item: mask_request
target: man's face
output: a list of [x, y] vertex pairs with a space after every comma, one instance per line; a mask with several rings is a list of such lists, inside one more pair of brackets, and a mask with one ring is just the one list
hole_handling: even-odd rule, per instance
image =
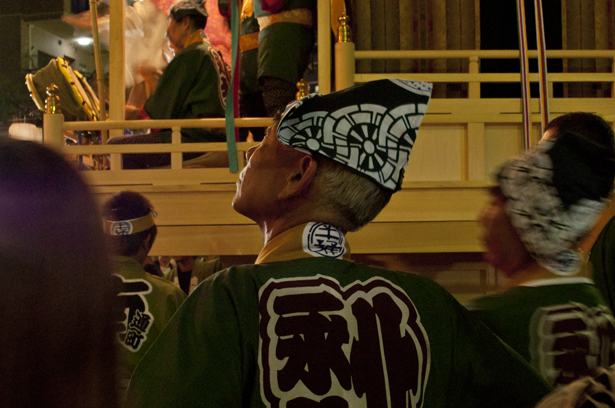
[[259, 223], [268, 219], [268, 217], [278, 215], [279, 207], [278, 195], [283, 188], [296, 162], [303, 154], [279, 142], [277, 138], [277, 131], [278, 123], [274, 123], [267, 130], [263, 141], [258, 145], [251, 148], [246, 152], [247, 164], [240, 174], [237, 184], [236, 194], [232, 203], [234, 209], [239, 213]]
[[507, 276], [511, 276], [525, 265], [531, 255], [529, 254], [512, 224], [510, 218], [505, 209], [505, 198], [498, 187], [492, 189], [490, 201], [485, 206], [480, 213], [478, 218], [479, 224], [479, 238], [485, 246], [485, 251], [483, 255], [485, 261], [497, 268], [502, 270]]
[[167, 36], [172, 45], [177, 49], [180, 50], [185, 47], [183, 45], [185, 34], [185, 28], [183, 23], [181, 19], [180, 22], [176, 22], [170, 15], [169, 17], [169, 25], [167, 29]]

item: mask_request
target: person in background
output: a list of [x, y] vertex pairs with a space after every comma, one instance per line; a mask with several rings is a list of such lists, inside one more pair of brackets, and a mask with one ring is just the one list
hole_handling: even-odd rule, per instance
[[208, 260], [204, 257], [188, 256], [174, 256], [175, 266], [172, 266], [165, 275], [165, 279], [172, 282], [182, 290], [188, 296], [198, 284], [213, 274], [221, 270], [222, 266], [221, 261], [219, 256], [215, 256]]
[[[315, 43], [316, 0], [244, 0], [241, 15], [241, 36], [240, 40], [241, 56], [241, 77], [240, 86], [242, 94], [241, 105], [241, 116], [253, 117], [272, 116], [284, 109], [286, 105], [296, 99], [297, 83], [302, 79]], [[264, 135], [263, 129], [252, 128], [254, 140], [261, 141]]]
[[233, 208], [256, 222], [261, 229], [265, 244], [254, 265], [233, 266], [208, 278], [194, 290], [133, 373], [127, 397], [132, 407], [318, 407], [531, 407], [551, 389], [536, 372], [436, 283], [420, 276], [352, 263], [346, 233], [360, 229], [378, 215], [401, 185], [408, 160], [431, 95], [432, 84], [399, 80], [382, 80], [363, 84], [327, 95], [312, 95], [289, 105], [281, 118], [275, 118], [261, 144], [247, 151], [248, 162], [239, 177]]
[[116, 337], [120, 346], [120, 355], [122, 360], [124, 387], [125, 388], [133, 370], [167, 323], [185, 299], [186, 295], [174, 285], [145, 271], [143, 264], [156, 238], [157, 228], [154, 219], [155, 213], [152, 205], [147, 198], [136, 192], [124, 191], [114, 195], [104, 204], [103, 215], [105, 232], [109, 237], [116, 266], [114, 276], [117, 280], [118, 296], [124, 307], [123, 312], [118, 317], [116, 325]]
[[117, 352], [113, 332], [115, 314], [119, 309], [110, 277], [111, 266], [96, 204], [90, 191], [78, 174], [60, 155], [36, 143], [0, 138], [0, 319], [2, 323], [0, 336], [0, 407], [117, 408]]
[[153, 260], [151, 256], [147, 256], [143, 264], [144, 270], [149, 273], [155, 276], [161, 277], [165, 277], [161, 269], [157, 260]]
[[532, 151], [503, 165], [496, 175], [497, 186], [492, 189], [491, 200], [479, 214], [480, 236], [486, 248], [484, 259], [510, 278], [503, 293], [474, 299], [467, 307], [501, 338], [536, 368], [551, 385], [567, 384], [583, 376], [592, 375], [598, 367], [615, 364], [615, 319], [591, 278], [584, 255], [577, 247], [580, 240], [592, 227], [607, 205], [615, 174], [615, 142], [612, 129], [601, 117], [586, 113], [573, 113], [556, 119], [547, 126], [544, 138]]
[[[208, 14], [202, 0], [180, 0], [170, 8], [170, 22], [167, 32], [169, 40], [178, 51], [159, 78], [154, 72], [148, 73], [145, 67], [140, 71], [155, 92], [147, 99], [143, 108], [127, 106], [126, 119], [187, 119], [224, 117], [226, 96], [230, 80], [230, 72], [219, 52], [214, 49], [204, 37], [203, 30], [207, 22]], [[170, 165], [170, 154], [127, 154], [123, 156], [125, 168], [142, 168]], [[182, 128], [182, 143], [226, 141], [224, 129]], [[163, 143], [171, 143], [171, 130], [163, 130], [149, 134], [126, 136], [119, 136], [109, 139], [108, 144]], [[195, 157], [200, 154], [186, 155], [186, 159]]]

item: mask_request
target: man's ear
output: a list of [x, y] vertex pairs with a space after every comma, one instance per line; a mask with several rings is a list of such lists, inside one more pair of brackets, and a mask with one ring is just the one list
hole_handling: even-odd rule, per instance
[[183, 26], [187, 29], [191, 28], [190, 27], [191, 21], [189, 17], [188, 16], [184, 16], [181, 20], [180, 18], [179, 24]]
[[142, 245], [147, 254], [148, 254], [152, 247], [154, 242], [153, 236], [150, 232], [145, 239], [143, 241], [141, 245], [141, 247]]
[[315, 178], [317, 167], [317, 163], [313, 156], [309, 155], [304, 155], [299, 161], [298, 166], [288, 176], [284, 187], [278, 195], [278, 199], [283, 199], [281, 200], [292, 198], [308, 190]]

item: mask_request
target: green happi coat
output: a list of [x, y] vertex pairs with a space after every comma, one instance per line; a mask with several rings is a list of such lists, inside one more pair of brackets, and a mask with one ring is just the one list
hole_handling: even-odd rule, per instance
[[137, 261], [131, 258], [121, 256], [116, 259], [116, 272], [115, 276], [119, 281], [117, 286], [121, 288], [118, 296], [123, 303], [124, 310], [117, 323], [117, 339], [120, 345], [120, 355], [125, 378], [129, 378], [134, 368], [149, 348], [187, 296], [179, 288], [164, 279], [147, 273]]
[[[278, 259], [299, 258], [283, 261], [233, 267], [213, 275], [194, 290], [134, 372], [128, 392], [128, 402], [130, 407], [252, 407], [279, 406], [294, 407], [313, 406], [342, 407], [375, 407], [380, 406], [403, 407], [531, 407], [551, 389], [531, 367], [472, 316], [445, 290], [428, 279], [407, 273], [389, 271], [337, 259], [289, 252], [281, 255], [277, 250]], [[326, 256], [331, 256], [333, 245], [321, 245]]]
[[586, 375], [592, 375], [598, 366], [608, 366], [615, 363], [615, 320], [597, 288], [586, 278], [574, 277], [572, 278], [550, 279], [529, 282], [500, 294], [483, 297], [474, 300], [466, 306], [505, 342], [518, 352], [529, 362], [553, 385], [567, 384], [576, 379]]
[[[225, 113], [225, 102], [229, 84], [230, 74], [227, 66], [218, 52], [208, 42], [199, 40], [188, 45], [178, 53], [166, 68], [160, 78], [155, 92], [149, 97], [144, 106], [145, 111], [153, 119], [184, 119], [207, 118], [223, 118]], [[224, 137], [218, 141], [207, 129], [182, 129], [182, 142], [204, 142], [223, 141]], [[170, 142], [170, 132], [167, 136], [166, 142]]]

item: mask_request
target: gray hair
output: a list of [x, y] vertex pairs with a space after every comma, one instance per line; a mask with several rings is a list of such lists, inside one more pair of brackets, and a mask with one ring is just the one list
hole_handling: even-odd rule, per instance
[[314, 155], [317, 162], [317, 170], [314, 183], [317, 190], [316, 205], [319, 210], [331, 214], [333, 219], [327, 221], [344, 231], [352, 232], [358, 230], [375, 218], [388, 203], [393, 192], [384, 188], [367, 178], [358, 174], [341, 164], [320, 156]]

